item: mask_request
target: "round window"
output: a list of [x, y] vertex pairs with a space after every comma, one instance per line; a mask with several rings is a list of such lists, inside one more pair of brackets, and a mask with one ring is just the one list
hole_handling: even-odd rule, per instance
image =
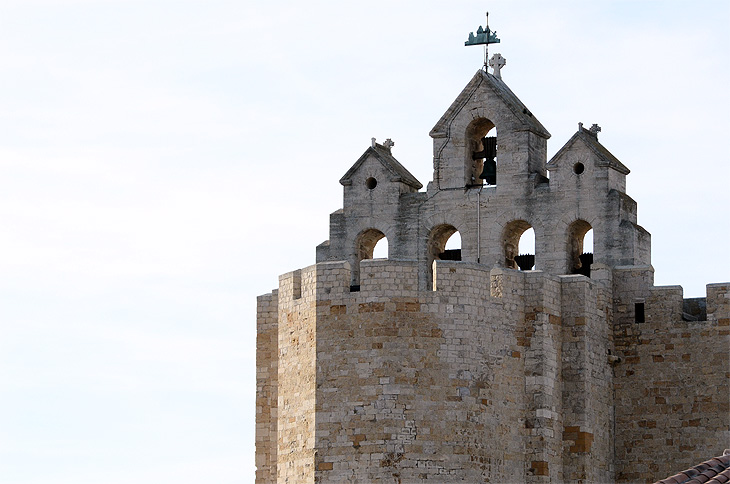
[[377, 181], [375, 178], [371, 177], [369, 177], [366, 181], [366, 187], [371, 190], [375, 188], [377, 185]]
[[584, 165], [582, 163], [578, 162], [573, 167], [573, 169], [574, 173], [579, 175], [583, 173], [585, 169]]

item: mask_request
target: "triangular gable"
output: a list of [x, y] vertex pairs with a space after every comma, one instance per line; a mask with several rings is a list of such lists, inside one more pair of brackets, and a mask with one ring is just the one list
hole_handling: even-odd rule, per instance
[[344, 186], [348, 186], [352, 184], [352, 177], [369, 156], [374, 156], [391, 175], [390, 181], [401, 182], [418, 190], [423, 186], [406, 168], [395, 159], [387, 148], [375, 142], [374, 146], [369, 147], [339, 181]]
[[503, 81], [484, 71], [479, 70], [436, 124], [429, 134], [434, 138], [446, 137], [448, 127], [453, 120], [467, 103], [477, 89], [488, 89], [502, 101], [521, 122], [526, 129], [548, 139], [551, 135]]
[[622, 163], [606, 148], [597, 140], [597, 135], [582, 127], [577, 131], [571, 138], [553, 157], [547, 164], [548, 170], [554, 169], [558, 161], [566, 151], [567, 151], [579, 140], [583, 142], [598, 158], [597, 166], [607, 166], [627, 176], [631, 171]]

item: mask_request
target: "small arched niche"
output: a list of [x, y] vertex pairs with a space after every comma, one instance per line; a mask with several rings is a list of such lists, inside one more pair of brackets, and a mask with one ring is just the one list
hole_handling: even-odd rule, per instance
[[437, 260], [444, 260], [461, 261], [461, 237], [458, 231], [454, 226], [447, 224], [443, 224], [432, 229], [429, 235], [428, 244], [428, 265], [431, 276], [431, 281], [433, 281], [433, 262]]
[[569, 274], [581, 274], [590, 277], [590, 272], [593, 261], [593, 232], [592, 227], [586, 220], [578, 220], [569, 225], [568, 236], [568, 244], [567, 249]]
[[515, 220], [506, 225], [503, 233], [502, 242], [504, 258], [504, 266], [508, 268], [520, 270], [533, 270], [535, 267], [535, 237], [534, 230], [530, 224], [523, 220]]
[[485, 118], [476, 118], [467, 127], [465, 135], [466, 152], [465, 155], [465, 184], [467, 187], [472, 186], [480, 186], [485, 183], [488, 185], [496, 185], [497, 130], [493, 122]]
[[[386, 259], [388, 254], [387, 239], [384, 233], [376, 229], [373, 228], [365, 230], [358, 235], [355, 244], [355, 263], [352, 267], [351, 287], [351, 291], [359, 291], [360, 277], [360, 262], [365, 259], [373, 259], [376, 254], [381, 259], [384, 250]], [[376, 253], [376, 245], [378, 248]]]

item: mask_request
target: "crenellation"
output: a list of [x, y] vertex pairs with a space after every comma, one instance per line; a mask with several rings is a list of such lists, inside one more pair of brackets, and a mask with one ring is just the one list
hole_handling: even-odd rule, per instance
[[730, 313], [730, 283], [723, 283], [721, 284], [708, 284], [706, 287], [706, 309], [708, 319], [713, 319], [723, 326], [728, 326], [727, 318]]
[[300, 269], [279, 276], [279, 286], [278, 290], [279, 296], [282, 300], [288, 300], [299, 299], [301, 296], [301, 269]]
[[389, 297], [416, 297], [418, 290], [418, 272], [417, 261], [408, 261], [380, 260], [365, 260], [361, 262], [360, 291], [362, 296], [368, 298]]
[[[621, 370], [616, 379], [618, 425], [626, 430], [617, 436], [617, 457], [621, 463], [619, 475], [623, 482], [630, 482], [650, 468], [657, 475], [670, 475], [673, 469], [690, 467], [697, 454], [711, 455], [727, 441], [730, 425], [728, 376], [730, 376], [730, 331], [724, 332], [710, 321], [688, 321], [683, 309], [684, 301], [681, 285], [650, 288], [645, 303], [646, 318], [644, 323], [634, 323], [631, 336], [632, 344], [621, 347], [625, 362], [616, 367]], [[680, 451], [671, 461], [651, 462], [651, 456], [666, 446], [668, 442], [678, 442]], [[638, 378], [645, 389], [643, 394], [632, 389], [632, 382]], [[728, 285], [715, 284], [708, 286], [708, 303], [712, 299], [710, 286], [720, 288]], [[708, 310], [708, 320], [712, 319]]]
[[646, 313], [645, 322], [650, 325], [655, 324], [662, 325], [669, 321], [682, 321], [683, 307], [683, 290], [681, 286], [654, 286], [649, 288], [648, 296], [645, 300], [645, 309]]

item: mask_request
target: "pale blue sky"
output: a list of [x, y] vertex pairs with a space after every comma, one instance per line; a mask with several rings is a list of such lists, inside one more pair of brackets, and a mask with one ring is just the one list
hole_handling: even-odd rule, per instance
[[502, 77], [552, 134], [548, 152], [553, 155], [577, 129], [577, 122], [601, 124], [600, 141], [631, 169], [627, 191], [639, 203], [639, 223], [651, 232], [657, 284], [683, 284], [686, 296], [704, 296], [704, 284], [730, 280], [728, 211], [730, 76], [730, 1], [499, 1], [301, 2], [114, 0], [5, 0], [0, 5], [0, 312], [0, 480], [6, 484], [253, 483], [255, 364], [255, 297], [276, 287], [279, 274], [314, 263], [314, 247], [328, 237], [328, 214], [341, 207], [340, 178], [375, 138], [395, 140], [394, 154], [425, 186], [432, 174], [430, 129], [481, 65], [482, 50], [462, 46], [469, 32], [484, 24], [485, 9], [502, 42], [490, 50], [508, 58]]

